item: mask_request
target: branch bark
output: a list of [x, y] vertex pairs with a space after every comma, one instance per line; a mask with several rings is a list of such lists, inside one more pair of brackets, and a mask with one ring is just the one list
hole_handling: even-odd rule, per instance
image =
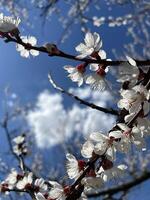
[[84, 100], [73, 94], [67, 91], [61, 87], [56, 84], [52, 78], [50, 74], [48, 75], [49, 81], [55, 89], [56, 89], [62, 93], [63, 93], [69, 96], [82, 104], [87, 106], [93, 109], [95, 109], [102, 112], [113, 115], [118, 116], [119, 116], [119, 115], [118, 111], [111, 108], [107, 108], [101, 107], [89, 102]]
[[91, 194], [87, 195], [89, 198], [98, 197], [106, 195], [113, 195], [118, 193], [121, 192], [128, 190], [144, 182], [149, 179], [150, 179], [150, 172], [146, 171], [148, 172], [144, 172], [141, 176], [138, 177], [134, 180], [118, 186], [117, 187], [113, 187], [109, 189], [107, 189], [95, 194]]

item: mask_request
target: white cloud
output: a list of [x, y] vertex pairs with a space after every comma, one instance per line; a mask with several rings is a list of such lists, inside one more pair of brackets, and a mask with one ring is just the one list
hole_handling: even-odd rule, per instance
[[[29, 112], [27, 116], [27, 120], [30, 127], [35, 137], [37, 145], [42, 148], [48, 148], [55, 145], [66, 141], [74, 135], [72, 134], [78, 133], [83, 134], [84, 137], [86, 137], [93, 131], [101, 131], [99, 130], [105, 131], [109, 130], [112, 126], [115, 120], [113, 116], [104, 114], [104, 113], [97, 111], [87, 107], [82, 107], [76, 102], [71, 106], [69, 108], [65, 108], [63, 104], [63, 96], [57, 93], [53, 94], [48, 91], [42, 91], [39, 95], [34, 109]], [[87, 88], [77, 89], [70, 89], [70, 91], [82, 98], [87, 99], [101, 106], [106, 107], [108, 102], [112, 101], [111, 95], [107, 92], [99, 93], [101, 92], [92, 91], [88, 86]]]

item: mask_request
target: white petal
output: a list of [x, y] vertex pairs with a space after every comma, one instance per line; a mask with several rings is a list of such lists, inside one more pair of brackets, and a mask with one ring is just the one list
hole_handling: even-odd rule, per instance
[[118, 123], [117, 126], [124, 131], [129, 131], [130, 129], [126, 124], [122, 123]]
[[96, 81], [95, 80], [92, 75], [88, 75], [87, 77], [86, 75], [86, 81], [85, 79], [86, 84], [92, 84]]
[[86, 52], [87, 48], [85, 44], [81, 43], [77, 46], [76, 45], [76, 49], [75, 47], [76, 51], [81, 52], [81, 53]]
[[94, 144], [90, 141], [86, 141], [83, 145], [81, 151], [82, 156], [86, 158], [91, 158], [92, 156], [92, 155], [94, 148]]
[[21, 36], [21, 38], [24, 43], [28, 43], [28, 39], [27, 36]]
[[29, 173], [27, 177], [27, 179], [28, 183], [32, 183], [33, 177], [32, 179], [33, 175], [32, 173]]
[[109, 133], [109, 137], [113, 137], [117, 139], [121, 138], [122, 136], [122, 132], [120, 131], [112, 131]]
[[102, 60], [105, 59], [106, 59], [106, 52], [104, 50], [100, 50], [98, 53], [98, 54]]
[[62, 187], [58, 182], [54, 181], [49, 181], [49, 182], [52, 186], [60, 189], [60, 190], [63, 189]]
[[28, 43], [32, 45], [33, 46], [35, 46], [37, 43], [37, 39], [35, 37], [31, 36], [29, 36], [28, 39]]
[[53, 188], [52, 188], [49, 193], [49, 197], [53, 199], [55, 199], [60, 198], [63, 194], [63, 188], [59, 189], [61, 188], [55, 188], [57, 187]]
[[128, 56], [126, 56], [127, 59], [129, 63], [133, 66], [137, 66], [136, 62], [135, 61], [135, 60]]
[[118, 165], [117, 168], [122, 171], [126, 170], [128, 167], [126, 165], [122, 164], [120, 165]]
[[25, 49], [23, 45], [17, 44], [16, 46], [16, 50], [19, 51], [19, 52], [24, 50]]
[[106, 151], [108, 145], [106, 141], [104, 142], [100, 142], [95, 145], [94, 152], [99, 155], [103, 155]]
[[39, 51], [31, 49], [30, 52], [32, 56], [38, 56], [39, 55]]
[[103, 134], [99, 132], [94, 132], [90, 134], [90, 138], [92, 141], [99, 142], [104, 142], [109, 138]]
[[90, 68], [91, 71], [97, 71], [99, 68], [98, 64], [91, 64], [89, 68]]
[[113, 161], [115, 160], [115, 149], [112, 147], [108, 148], [108, 149], [106, 153], [106, 156], [108, 160]]
[[64, 65], [64, 69], [69, 73], [73, 73], [76, 72], [76, 68], [71, 66], [66, 65], [65, 67]]
[[149, 113], [150, 109], [150, 103], [148, 101], [144, 101], [143, 110], [144, 110], [144, 114], [147, 115]]
[[20, 54], [22, 57], [28, 58], [29, 56], [29, 51], [25, 49], [21, 51]]
[[18, 181], [16, 185], [17, 188], [21, 190], [24, 189], [24, 188], [26, 184], [24, 181], [25, 180], [20, 180], [22, 181]]
[[[95, 47], [97, 47], [97, 44], [98, 46], [101, 42], [101, 41], [100, 37], [98, 33], [94, 32], [94, 35], [93, 33]], [[100, 47], [101, 47], [101, 46], [100, 45]]]
[[78, 86], [80, 87], [83, 83], [83, 78], [80, 78], [80, 80], [78, 80]]
[[38, 194], [35, 194], [37, 200], [46, 200], [44, 196], [40, 193], [36, 193]]
[[86, 33], [84, 41], [85, 41], [86, 46], [90, 47], [94, 47], [94, 41], [95, 43], [94, 38], [92, 34], [93, 33], [87, 32], [89, 33]]

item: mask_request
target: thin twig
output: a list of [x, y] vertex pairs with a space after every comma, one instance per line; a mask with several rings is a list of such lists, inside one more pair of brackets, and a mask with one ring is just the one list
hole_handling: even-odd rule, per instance
[[[26, 48], [26, 49], [31, 50], [36, 50], [47, 54], [52, 57], [53, 56], [61, 57], [64, 58], [78, 61], [85, 62], [88, 64], [92, 63], [96, 63], [101, 64], [107, 66], [120, 66], [118, 65], [123, 64], [127, 63], [127, 61], [121, 60], [112, 61], [104, 60], [99, 60], [87, 58], [79, 58], [74, 55], [68, 54], [60, 50], [59, 49], [59, 53], [54, 53], [54, 52], [50, 54], [49, 53], [46, 47], [42, 46], [34, 46], [24, 43], [20, 37], [19, 36], [16, 38], [9, 36], [11, 35], [5, 34], [4, 33], [4, 37], [7, 39], [5, 40], [8, 44], [8, 42], [13, 42], [19, 44], [20, 44]], [[150, 60], [139, 60], [134, 59], [136, 62], [138, 67], [139, 66], [150, 66]]]
[[68, 91], [67, 91], [61, 87], [56, 84], [52, 78], [52, 77], [49, 73], [48, 75], [49, 81], [55, 89], [56, 89], [62, 93], [63, 93], [80, 102], [80, 104], [86, 105], [87, 106], [93, 109], [95, 109], [102, 112], [113, 115], [117, 116], [119, 115], [118, 111], [111, 108], [106, 108], [98, 106], [92, 103], [90, 103], [84, 100], [73, 94]]

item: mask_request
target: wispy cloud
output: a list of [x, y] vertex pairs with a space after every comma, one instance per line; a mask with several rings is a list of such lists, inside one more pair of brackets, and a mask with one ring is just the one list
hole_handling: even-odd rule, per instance
[[[62, 94], [55, 93], [51, 93], [46, 90], [39, 94], [37, 101], [33, 110], [29, 111], [27, 117], [27, 121], [35, 137], [38, 147], [43, 148], [48, 148], [54, 146], [67, 140], [73, 136], [73, 134], [78, 133], [83, 135], [83, 137], [87, 137], [92, 131], [105, 131], [109, 130], [112, 126], [114, 122], [115, 118], [114, 117], [98, 111], [94, 110], [90, 108], [84, 107], [81, 108], [79, 104], [75, 102], [69, 108], [65, 108], [63, 104], [63, 98]], [[109, 102], [112, 101], [112, 97], [107, 91], [102, 93], [96, 91], [92, 91], [89, 87], [86, 88], [70, 89], [70, 91], [82, 98], [86, 99], [90, 99], [90, 101], [99, 105], [106, 107]]]

